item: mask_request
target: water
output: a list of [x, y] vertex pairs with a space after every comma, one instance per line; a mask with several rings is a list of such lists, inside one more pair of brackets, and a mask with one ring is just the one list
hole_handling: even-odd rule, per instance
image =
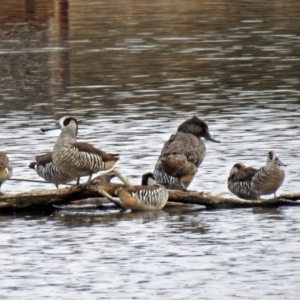
[[[38, 129], [52, 124], [63, 115], [73, 115], [80, 120], [79, 138], [107, 151], [122, 155], [116, 167], [138, 183], [142, 173], [152, 170], [163, 144], [182, 122], [194, 114], [206, 121], [214, 138], [223, 141], [220, 145], [207, 141], [207, 155], [190, 188], [229, 196], [226, 181], [230, 168], [238, 160], [258, 168], [265, 163], [267, 151], [276, 150], [287, 165], [286, 178], [278, 193], [298, 191], [298, 165], [300, 33], [299, 17], [300, 5], [297, 1], [263, 3], [256, 1], [141, 1], [134, 3], [127, 1], [50, 1], [40, 0], [18, 5], [8, 3], [0, 7], [0, 88], [1, 148], [7, 152], [13, 164], [15, 177], [39, 179], [27, 166], [34, 156], [52, 149], [58, 131], [43, 133]], [[38, 215], [34, 213], [1, 216], [1, 299], [53, 298], [58, 299], [233, 299], [296, 299], [299, 292], [298, 283], [299, 258], [298, 211], [297, 207], [272, 209], [207, 210], [193, 205], [150, 213], [121, 213], [116, 210], [58, 210], [51, 214]], [[18, 192], [36, 189], [52, 189], [50, 184], [8, 181], [2, 187], [3, 192]]]

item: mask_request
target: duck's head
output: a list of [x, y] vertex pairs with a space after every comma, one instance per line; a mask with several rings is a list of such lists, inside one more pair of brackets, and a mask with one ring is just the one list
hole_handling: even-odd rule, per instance
[[63, 133], [64, 132], [77, 136], [78, 130], [78, 122], [74, 117], [70, 116], [64, 116], [66, 117], [62, 117], [54, 127], [48, 128], [42, 128], [41, 131], [45, 132], [50, 130], [59, 129], [61, 129]]
[[230, 177], [236, 174], [241, 170], [247, 166], [243, 163], [235, 163], [232, 168], [229, 175]]
[[279, 166], [288, 166], [282, 162], [279, 158], [278, 154], [274, 151], [269, 151], [267, 157], [267, 164], [272, 163], [273, 163]]
[[202, 137], [208, 140], [218, 143], [220, 143], [221, 142], [214, 139], [213, 139], [209, 131], [208, 127], [206, 123], [195, 116], [193, 116], [193, 117], [187, 120], [180, 125], [177, 130], [179, 132], [183, 132], [192, 134], [200, 138], [201, 137]]
[[146, 186], [155, 185], [157, 183], [152, 172], [148, 172], [144, 174], [143, 173], [142, 178], [141, 185], [148, 185]]

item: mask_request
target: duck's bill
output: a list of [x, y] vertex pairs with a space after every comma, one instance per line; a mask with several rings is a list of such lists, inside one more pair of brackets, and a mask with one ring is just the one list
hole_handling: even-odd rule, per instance
[[212, 141], [216, 143], [222, 143], [220, 141], [216, 140], [213, 138], [212, 137], [210, 134], [211, 133], [206, 133], [203, 137], [208, 140]]
[[288, 166], [282, 162], [279, 158], [275, 158], [277, 159], [275, 160], [278, 165], [281, 166], [286, 166], [284, 167]]
[[53, 130], [60, 129], [60, 127], [58, 124], [52, 127], [41, 128], [40, 130], [43, 132], [45, 132]]

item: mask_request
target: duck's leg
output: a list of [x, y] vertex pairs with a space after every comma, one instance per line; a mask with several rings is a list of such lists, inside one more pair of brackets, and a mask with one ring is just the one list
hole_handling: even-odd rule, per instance
[[76, 183], [77, 186], [79, 186], [80, 182], [80, 177], [78, 177]]
[[86, 183], [86, 185], [90, 185], [91, 179], [93, 174], [90, 174]]

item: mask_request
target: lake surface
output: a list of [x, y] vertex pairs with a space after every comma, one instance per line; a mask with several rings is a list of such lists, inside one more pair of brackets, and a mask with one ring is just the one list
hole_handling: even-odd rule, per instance
[[[11, 0], [0, 7], [0, 87], [1, 149], [7, 152], [14, 168], [14, 178], [40, 179], [27, 165], [35, 156], [51, 150], [59, 131], [43, 134], [39, 128], [52, 125], [63, 115], [72, 115], [81, 121], [78, 137], [108, 152], [121, 154], [116, 168], [139, 183], [142, 173], [153, 169], [163, 144], [184, 120], [195, 115], [207, 122], [212, 136], [223, 143], [217, 144], [207, 141], [207, 155], [190, 188], [230, 196], [226, 182], [231, 166], [240, 160], [254, 167], [264, 166], [268, 150], [275, 150], [286, 165], [286, 179], [277, 193], [299, 191], [299, 171], [300, 23], [300, 2], [295, 0], [266, 3], [259, 1], [113, 1], [41, 0], [20, 2]], [[117, 210], [57, 210], [52, 215], [33, 213], [0, 216], [1, 299], [271, 299], [296, 299], [300, 291], [298, 282], [300, 265], [299, 211], [297, 207], [285, 207], [270, 209], [205, 210], [202, 206], [188, 205], [150, 213], [122, 213]], [[52, 189], [54, 185], [10, 180], [2, 185], [2, 192], [18, 192], [36, 189]]]

